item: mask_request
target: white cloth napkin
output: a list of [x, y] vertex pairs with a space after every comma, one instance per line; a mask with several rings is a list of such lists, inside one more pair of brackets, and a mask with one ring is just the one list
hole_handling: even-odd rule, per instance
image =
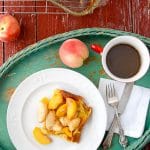
[[[123, 114], [121, 116], [121, 123], [125, 133], [125, 135], [136, 138], [139, 138], [142, 134], [143, 133], [145, 124], [147, 111], [150, 100], [150, 89], [134, 85], [132, 92], [129, 99], [128, 104], [127, 104]], [[108, 130], [113, 119], [114, 113], [113, 109], [107, 104], [105, 92], [107, 83], [114, 83], [115, 88], [117, 92], [117, 93], [119, 100], [123, 92], [124, 86], [125, 88], [125, 83], [121, 83], [113, 80], [105, 79], [101, 78], [99, 84], [99, 90], [103, 98], [106, 105], [107, 112], [108, 116], [107, 125], [107, 130]], [[117, 128], [115, 132], [118, 133], [118, 129]]]

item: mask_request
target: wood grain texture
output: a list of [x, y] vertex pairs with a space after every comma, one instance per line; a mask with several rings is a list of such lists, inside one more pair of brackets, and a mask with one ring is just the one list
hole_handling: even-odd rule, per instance
[[144, 35], [145, 36], [150, 37], [150, 0], [132, 0], [132, 14], [133, 28], [133, 32]]
[[[3, 44], [4, 43], [0, 42], [0, 67], [3, 63], [3, 57], [4, 59], [3, 53], [4, 49], [3, 51]], [[0, 1], [0, 7], [0, 11], [3, 11], [3, 8], [1, 6], [3, 6], [3, 1]]]
[[[66, 14], [52, 15], [44, 14], [37, 14], [39, 15], [31, 14], [15, 14], [15, 16], [21, 24], [21, 34], [18, 40], [14, 42], [4, 44], [4, 49], [2, 43], [0, 43], [0, 64], [2, 64], [3, 60], [7, 60], [11, 56], [23, 48], [35, 42], [58, 33], [62, 33], [68, 31], [81, 28], [92, 27], [103, 27], [116, 29], [133, 32], [141, 34], [150, 37], [150, 32], [148, 31], [150, 24], [150, 0], [108, 0], [107, 5], [97, 8], [94, 13], [86, 16], [81, 17], [77, 17]], [[5, 7], [5, 11], [13, 13], [13, 11], [35, 11], [35, 6], [45, 6], [45, 2], [38, 2], [40, 1], [35, 2], [15, 1], [11, 2], [7, 0], [5, 0], [4, 4], [6, 8]], [[48, 11], [59, 12], [63, 11], [58, 8], [54, 7], [48, 9]], [[29, 6], [33, 5], [33, 7], [27, 8], [22, 8], [18, 7], [12, 8], [17, 5], [20, 6]], [[47, 11], [43, 8], [36, 8], [36, 11]], [[48, 3], [48, 6], [52, 6], [52, 4]], [[2, 5], [2, 2], [0, 2], [0, 5]], [[3, 50], [5, 51], [3, 54]]]
[[3, 57], [4, 59], [3, 52], [3, 43], [1, 41], [0, 46], [0, 67], [3, 63]]
[[128, 31], [130, 31], [132, 30], [131, 19], [131, 11], [130, 2], [129, 0], [123, 1], [125, 0], [109, 0], [107, 4], [107, 5], [97, 8], [93, 14], [82, 17], [77, 18], [73, 16], [69, 16], [68, 20], [71, 20], [68, 25], [69, 26], [69, 30], [78, 29], [76, 28], [91, 27], [101, 27], [117, 29]]
[[[5, 60], [7, 60], [7, 59], [18, 51], [22, 49], [27, 46], [36, 42], [36, 16], [31, 14], [15, 14], [14, 16], [16, 17], [19, 22], [21, 26], [21, 34], [19, 38], [15, 41], [14, 42], [6, 43], [4, 44], [5, 54]], [[28, 11], [32, 11], [34, 12], [35, 7], [35, 2], [27, 1], [29, 2], [19, 1], [15, 1], [9, 2], [11, 1], [5, 1], [4, 3], [6, 11], [11, 12], [12, 15], [14, 11], [20, 11], [24, 12]], [[32, 5], [34, 6], [30, 8], [24, 7], [23, 6], [29, 6], [27, 5], [32, 6]], [[15, 7], [17, 6], [21, 6], [23, 7]], [[11, 6], [13, 7], [8, 7]]]
[[[38, 14], [37, 17], [37, 39], [38, 41], [49, 36], [51, 36], [58, 33], [62, 33], [68, 31], [68, 25], [67, 27], [68, 18], [68, 14], [49, 14], [45, 15], [41, 14]], [[48, 8], [47, 12], [53, 11], [54, 13], [58, 12], [62, 12], [61, 9], [57, 8]], [[36, 2], [36, 6], [45, 6], [45, 2]], [[43, 8], [41, 8], [37, 9], [38, 12], [42, 12], [44, 11]], [[50, 3], [48, 3], [49, 6], [54, 6]]]
[[144, 146], [146, 147], [142, 150], [150, 150], [150, 143], [148, 144], [146, 145], [148, 146]]
[[[86, 16], [80, 17], [72, 16], [67, 14], [63, 15], [38, 15], [37, 18], [37, 40], [41, 40], [42, 39], [55, 34], [64, 32], [76, 29], [90, 27], [102, 27], [118, 29], [128, 31], [132, 31], [131, 12], [130, 0], [125, 0], [127, 1], [121, 0], [109, 0], [107, 4], [108, 5], [102, 6], [100, 7], [95, 10], [94, 13]], [[59, 9], [55, 10], [58, 11]]]

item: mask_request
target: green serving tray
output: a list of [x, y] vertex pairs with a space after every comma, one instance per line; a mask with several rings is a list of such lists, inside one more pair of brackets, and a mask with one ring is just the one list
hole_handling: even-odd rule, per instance
[[[139, 35], [127, 32], [106, 29], [94, 28], [85, 28], [87, 29], [82, 29], [69, 32], [57, 35], [50, 37], [30, 46], [19, 52], [9, 59], [0, 69], [0, 149], [5, 150], [14, 150], [15, 148], [11, 142], [7, 130], [6, 121], [6, 117], [7, 107], [11, 96], [15, 89], [25, 78], [34, 73], [41, 70], [48, 68], [56, 67], [60, 67], [67, 68], [61, 62], [58, 55], [58, 50], [63, 41], [70, 38], [77, 38], [81, 40], [86, 43], [90, 51], [90, 55], [89, 59], [85, 62], [83, 66], [79, 68], [74, 70], [88, 77], [92, 81], [93, 81], [96, 86], [98, 86], [98, 82], [100, 77], [107, 77], [102, 68], [101, 63], [101, 56], [97, 54], [90, 49], [90, 45], [93, 43], [98, 43], [104, 46], [108, 41], [117, 36], [124, 35], [131, 35], [137, 37], [143, 41], [150, 48], [150, 39]], [[129, 142], [129, 146], [126, 148], [130, 150], [135, 149], [142, 149], [150, 140], [150, 106], [149, 106], [145, 128], [143, 135], [140, 138], [136, 139], [128, 137]], [[142, 86], [150, 88], [150, 69], [145, 76], [140, 80], [136, 82], [136, 84]], [[122, 149], [118, 141], [118, 135], [116, 134], [113, 139], [112, 147], [110, 149], [118, 150]], [[101, 146], [98, 148], [101, 149]], [[88, 139], [91, 140], [93, 139]]]

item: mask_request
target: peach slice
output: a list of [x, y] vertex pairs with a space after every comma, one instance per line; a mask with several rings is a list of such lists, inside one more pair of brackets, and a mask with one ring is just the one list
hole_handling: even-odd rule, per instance
[[48, 98], [44, 98], [40, 101], [38, 109], [38, 120], [39, 122], [43, 122], [46, 118], [46, 116], [48, 112]]
[[49, 102], [49, 99], [47, 97], [43, 97], [41, 100], [41, 102], [48, 106]]
[[61, 93], [57, 92], [54, 92], [54, 94], [50, 100], [49, 103], [49, 109], [56, 109], [59, 105], [63, 103], [63, 95], [62, 97]]
[[52, 142], [52, 140], [47, 136], [43, 134], [40, 128], [36, 127], [35, 127], [33, 131], [33, 134], [36, 141], [41, 144], [48, 144]]
[[53, 131], [60, 132], [62, 130], [62, 126], [59, 121], [56, 121], [56, 122], [53, 127], [52, 126]]
[[76, 114], [77, 110], [77, 104], [74, 99], [70, 98], [66, 98], [67, 108], [67, 117], [69, 120], [73, 119]]
[[55, 125], [56, 121], [56, 116], [54, 111], [50, 111], [47, 116], [46, 119], [46, 128], [50, 130], [51, 130], [51, 128]]
[[67, 126], [69, 122], [68, 118], [66, 116], [64, 117], [60, 117], [59, 120], [63, 126]]
[[62, 105], [57, 109], [56, 114], [57, 117], [62, 117], [66, 115], [67, 111], [67, 104], [64, 104]]
[[72, 132], [70, 132], [68, 127], [64, 127], [66, 128], [63, 128], [63, 132], [69, 137], [72, 137]]
[[48, 129], [47, 131], [47, 129], [43, 127], [42, 126], [41, 131], [44, 135], [49, 135], [50, 133]]
[[78, 128], [81, 120], [80, 118], [76, 118], [72, 120], [68, 123], [69, 129], [71, 131], [73, 131]]
[[62, 62], [66, 65], [72, 68], [77, 68], [83, 65], [83, 61], [88, 58], [89, 54], [89, 52], [87, 46], [81, 41], [77, 39], [69, 39], [65, 41], [61, 46], [59, 50], [59, 55]]

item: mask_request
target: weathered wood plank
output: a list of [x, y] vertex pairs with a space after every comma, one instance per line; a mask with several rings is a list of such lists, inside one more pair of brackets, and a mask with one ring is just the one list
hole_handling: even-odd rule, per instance
[[[21, 32], [20, 36], [16, 41], [8, 43], [5, 43], [4, 47], [5, 51], [5, 60], [7, 60], [7, 59], [18, 51], [22, 49], [28, 45], [36, 42], [36, 16], [33, 14], [16, 14], [13, 16], [15, 16], [21, 25]], [[14, 12], [19, 11], [23, 12], [30, 11], [34, 12], [35, 10], [35, 2], [33, 1], [8, 1], [6, 0], [4, 3], [5, 7], [5, 11], [11, 12], [12, 15], [13, 13]], [[25, 6], [34, 6], [32, 7], [23, 7]], [[22, 7], [19, 7], [20, 5]], [[18, 7], [16, 7], [17, 5]], [[10, 6], [12, 7], [9, 7]]]
[[131, 13], [130, 0], [109, 0], [107, 4], [108, 5], [102, 6], [100, 7], [95, 10], [94, 13], [86, 16], [81, 17], [77, 17], [65, 14], [66, 15], [38, 15], [37, 18], [37, 39], [39, 40], [44, 38], [55, 34], [64, 32], [76, 29], [90, 27], [102, 27], [118, 29], [128, 31], [132, 31]]
[[150, 0], [132, 0], [132, 14], [133, 28], [133, 32], [135, 32], [142, 35], [149, 37], [150, 37]]
[[75, 28], [90, 27], [101, 27], [118, 29], [127, 31], [131, 31], [132, 30], [131, 21], [131, 15], [130, 4], [129, 0], [123, 1], [125, 0], [109, 0], [106, 6], [101, 7], [95, 10], [95, 11], [93, 14], [82, 17], [77, 18], [72, 16], [69, 16], [68, 20], [72, 20], [68, 22], [69, 30], [71, 30]]
[[[66, 23], [67, 21], [68, 23], [68, 15], [66, 14], [38, 14], [37, 17], [37, 40], [40, 40], [49, 36], [51, 36], [57, 33], [60, 33], [68, 31], [68, 27]], [[55, 7], [49, 2], [48, 1], [48, 6], [52, 6], [48, 8], [47, 12], [52, 12], [56, 13], [63, 12], [62, 10], [56, 7]], [[39, 12], [47, 11], [43, 9], [45, 6], [46, 5], [45, 2], [36, 2], [36, 6], [42, 6], [42, 8], [38, 8], [37, 11], [37, 12], [41, 11]]]
[[4, 43], [0, 42], [0, 67], [3, 63], [3, 44]]
[[[3, 63], [3, 44], [4, 43], [0, 42], [0, 67]], [[3, 1], [0, 1], [0, 12], [4, 11], [3, 10]]]

